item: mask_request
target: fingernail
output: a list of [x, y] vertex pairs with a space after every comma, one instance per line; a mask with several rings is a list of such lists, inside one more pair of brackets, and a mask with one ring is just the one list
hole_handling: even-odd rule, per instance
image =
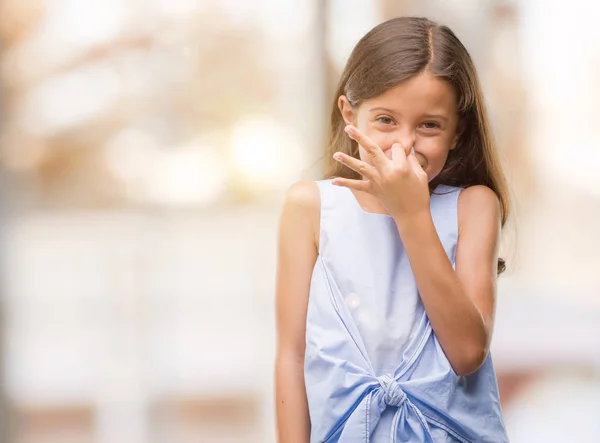
[[415, 152], [414, 145], [411, 149], [411, 154], [415, 154]]
[[333, 156], [334, 159], [338, 161], [343, 162], [343, 156], [339, 153], [335, 153]]
[[353, 129], [351, 125], [347, 125], [344, 129], [346, 133], [351, 134], [351, 133]]

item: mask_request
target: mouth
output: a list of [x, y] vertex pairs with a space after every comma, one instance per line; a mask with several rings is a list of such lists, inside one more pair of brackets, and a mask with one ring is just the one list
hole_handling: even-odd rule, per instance
[[[428, 163], [426, 159], [418, 152], [415, 152], [415, 155], [419, 163], [423, 169], [425, 169]], [[392, 151], [393, 150], [389, 149], [384, 151], [384, 155], [389, 159], [392, 160]]]
[[425, 169], [427, 165], [427, 161], [420, 153], [416, 152], [415, 151], [415, 155], [420, 165], [423, 169]]

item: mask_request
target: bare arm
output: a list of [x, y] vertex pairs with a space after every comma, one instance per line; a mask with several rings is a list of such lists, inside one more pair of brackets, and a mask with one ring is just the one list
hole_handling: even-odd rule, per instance
[[303, 181], [294, 185], [288, 190], [280, 219], [278, 238], [278, 250], [276, 288], [277, 349], [275, 369], [276, 410], [278, 443], [309, 443], [310, 424], [304, 379], [304, 366], [306, 319], [309, 291], [313, 268], [317, 258], [320, 209], [320, 199], [316, 182]]
[[497, 197], [490, 189], [483, 186], [473, 186], [462, 191], [458, 201], [459, 237], [454, 271], [437, 235], [429, 212], [416, 218], [398, 220], [397, 225], [411, 264], [423, 303], [435, 333], [450, 363], [457, 374], [468, 375], [479, 368], [487, 356], [492, 335], [495, 312], [497, 263], [500, 228], [500, 211]]

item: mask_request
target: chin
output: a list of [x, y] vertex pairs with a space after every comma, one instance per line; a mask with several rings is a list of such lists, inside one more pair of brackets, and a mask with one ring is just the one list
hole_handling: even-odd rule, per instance
[[427, 171], [424, 172], [426, 172], [428, 177], [428, 181], [429, 183], [431, 182], [438, 177], [439, 173], [431, 173]]
[[438, 174], [434, 173], [433, 173], [429, 170], [427, 168], [423, 168], [424, 172], [426, 173], [428, 178], [428, 182], [430, 182], [435, 179]]

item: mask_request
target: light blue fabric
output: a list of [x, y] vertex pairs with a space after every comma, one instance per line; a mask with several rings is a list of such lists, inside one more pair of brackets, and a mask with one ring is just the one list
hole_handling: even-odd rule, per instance
[[[432, 329], [419, 296], [414, 277], [392, 216], [364, 212], [349, 189], [332, 185], [330, 180], [318, 181], [321, 197], [320, 251], [312, 276], [306, 328], [305, 380], [311, 420], [311, 443], [480, 442], [504, 443], [508, 441], [502, 417], [495, 374], [490, 356], [476, 373], [466, 377], [455, 375]], [[431, 197], [431, 210], [437, 232], [453, 266], [458, 236], [457, 207], [459, 189], [440, 185]]]

